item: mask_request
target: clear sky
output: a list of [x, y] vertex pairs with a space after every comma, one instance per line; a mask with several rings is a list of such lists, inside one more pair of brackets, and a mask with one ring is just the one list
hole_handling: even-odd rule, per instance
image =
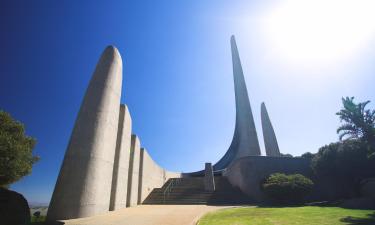
[[236, 37], [261, 147], [264, 155], [260, 117], [260, 103], [265, 102], [278, 139], [281, 152], [298, 156], [307, 151], [316, 152], [322, 145], [337, 141], [336, 129], [340, 123], [335, 113], [341, 108], [341, 96], [355, 96], [358, 101], [375, 100], [375, 13], [375, 2], [371, 0], [348, 1], [344, 0], [242, 1], [167, 1], [161, 0], [131, 1], [8, 1], [0, 2], [0, 107], [25, 124], [27, 133], [39, 140], [34, 153], [42, 158], [34, 167], [32, 174], [12, 185], [12, 189], [21, 192], [32, 202], [49, 202], [80, 103], [99, 56], [107, 45], [112, 44], [118, 47], [123, 59], [123, 81], [122, 102], [128, 104], [133, 121], [133, 132], [139, 136], [142, 144], [160, 165], [170, 170], [187, 172], [202, 169], [205, 162], [216, 162], [227, 150], [233, 134], [235, 118], [234, 97], [229, 38], [233, 33]]

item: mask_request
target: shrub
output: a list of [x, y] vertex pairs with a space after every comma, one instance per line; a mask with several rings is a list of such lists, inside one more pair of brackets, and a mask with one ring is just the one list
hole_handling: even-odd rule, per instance
[[[318, 179], [325, 178], [325, 180], [329, 180], [334, 183], [340, 185], [345, 185], [345, 189], [352, 190], [348, 193], [358, 192], [359, 184], [362, 179], [363, 179], [375, 176], [375, 160], [368, 157], [368, 151], [366, 143], [359, 140], [344, 140], [346, 141], [334, 143], [321, 147], [312, 160], [312, 168]], [[351, 196], [341, 196], [344, 197], [353, 197]]]
[[296, 174], [288, 175], [281, 173], [274, 173], [269, 176], [262, 184], [262, 189], [268, 197], [276, 202], [281, 203], [298, 203], [303, 202], [304, 198], [310, 193], [314, 184], [310, 179], [300, 174]]

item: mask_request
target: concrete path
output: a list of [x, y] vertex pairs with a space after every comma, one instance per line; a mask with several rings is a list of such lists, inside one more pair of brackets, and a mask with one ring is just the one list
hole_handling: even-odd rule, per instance
[[195, 225], [201, 216], [207, 212], [228, 207], [220, 206], [194, 205], [140, 205], [133, 207], [119, 210], [96, 216], [86, 218], [69, 220], [65, 220], [65, 225]]

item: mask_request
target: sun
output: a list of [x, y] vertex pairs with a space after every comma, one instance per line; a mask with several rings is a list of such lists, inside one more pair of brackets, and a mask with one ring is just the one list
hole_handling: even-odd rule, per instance
[[293, 63], [330, 63], [339, 61], [353, 56], [357, 50], [366, 46], [366, 44], [374, 38], [375, 30], [375, 0], [290, 0], [281, 2], [264, 13], [261, 17], [260, 28], [269, 49], [273, 55]]

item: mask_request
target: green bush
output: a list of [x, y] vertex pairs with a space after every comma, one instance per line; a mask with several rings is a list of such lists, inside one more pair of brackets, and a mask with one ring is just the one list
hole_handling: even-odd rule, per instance
[[262, 189], [269, 198], [276, 202], [281, 203], [299, 203], [303, 202], [304, 198], [310, 193], [314, 184], [310, 179], [300, 174], [296, 174], [288, 175], [281, 173], [274, 173], [269, 176], [262, 184]]
[[353, 197], [344, 193], [348, 193], [348, 194], [358, 192], [360, 181], [366, 178], [373, 177], [375, 176], [375, 160], [368, 157], [368, 151], [366, 143], [365, 143], [360, 140], [345, 140], [345, 141], [334, 143], [321, 147], [318, 152], [314, 157], [311, 165], [313, 170], [319, 179], [329, 180], [333, 183], [343, 187], [339, 190], [345, 189], [346, 190], [341, 197]]
[[7, 187], [8, 185], [17, 181], [31, 172], [33, 164], [38, 161], [38, 157], [32, 154], [36, 141], [35, 139], [26, 135], [24, 125], [20, 122], [12, 118], [9, 114], [5, 112], [0, 110], [0, 187]]

